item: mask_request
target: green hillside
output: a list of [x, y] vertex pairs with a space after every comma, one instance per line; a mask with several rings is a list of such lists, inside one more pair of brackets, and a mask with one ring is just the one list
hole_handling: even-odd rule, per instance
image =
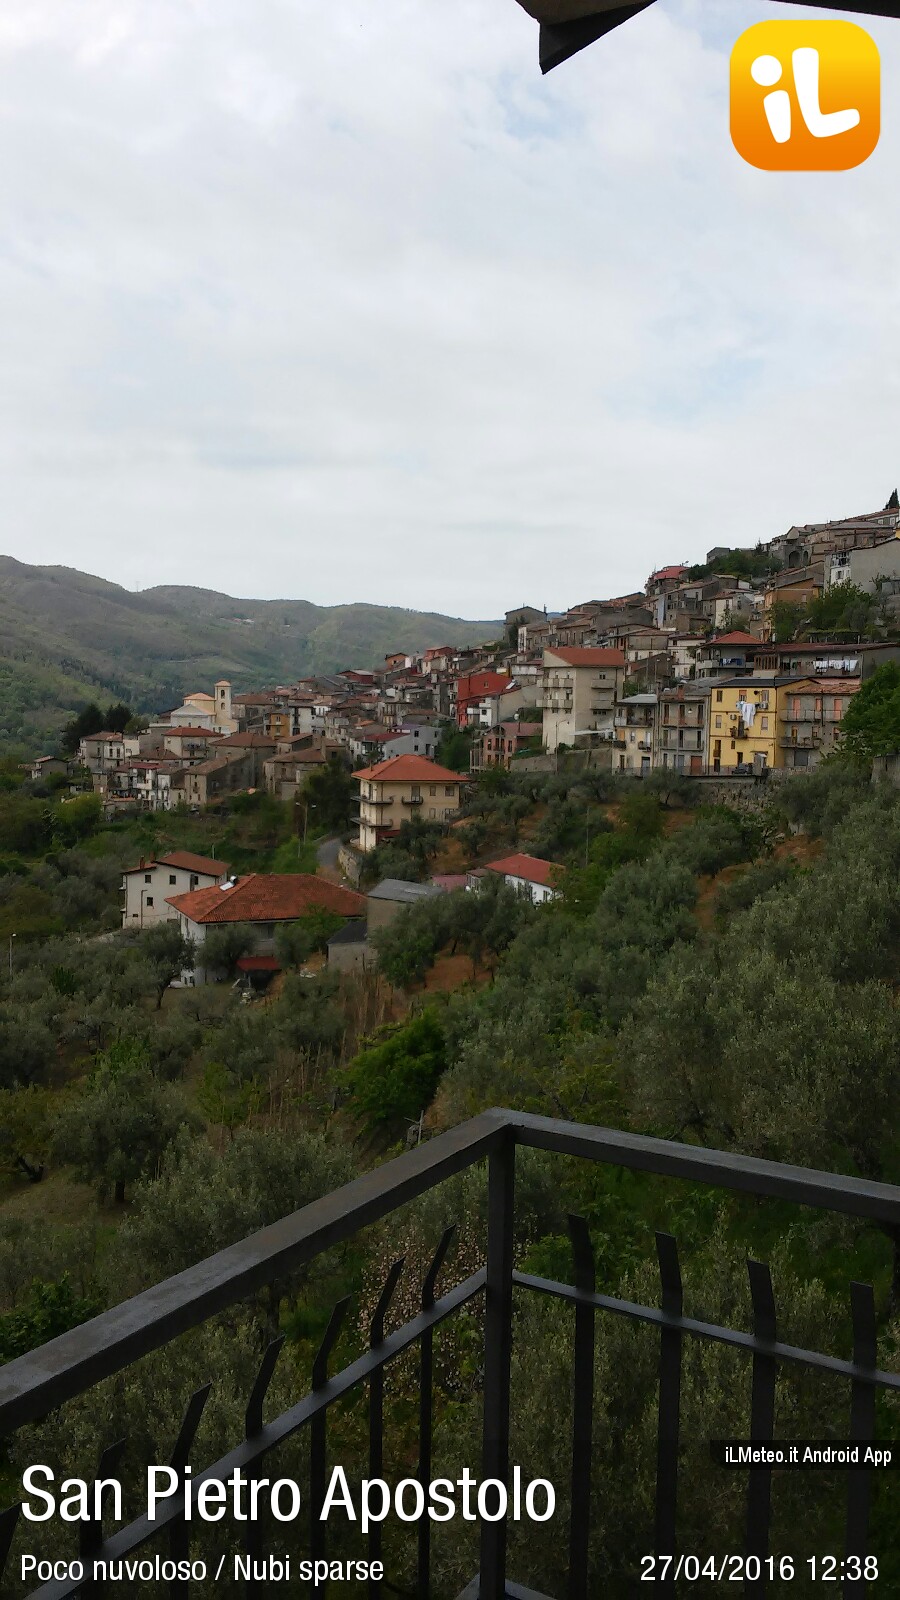
[[309, 673], [376, 665], [393, 649], [415, 650], [443, 643], [476, 642], [496, 636], [500, 625], [496, 621], [473, 622], [430, 613], [358, 603], [324, 608], [303, 600], [249, 600], [196, 588], [163, 586], [136, 592], [68, 567], [34, 567], [0, 555], [0, 741], [45, 746], [62, 723], [88, 699], [124, 700], [139, 710], [151, 711], [174, 703], [184, 693], [228, 676], [237, 689], [254, 689]]

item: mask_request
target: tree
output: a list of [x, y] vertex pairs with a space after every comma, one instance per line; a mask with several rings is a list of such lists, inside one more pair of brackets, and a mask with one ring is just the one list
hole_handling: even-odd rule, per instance
[[232, 975], [236, 969], [238, 960], [251, 949], [253, 940], [252, 930], [245, 924], [226, 923], [209, 928], [202, 945], [193, 951], [193, 963], [202, 966], [204, 970]]
[[50, 843], [51, 831], [51, 809], [45, 802], [19, 794], [2, 794], [0, 798], [0, 849], [30, 855], [46, 849]]
[[900, 752], [900, 664], [889, 662], [878, 667], [851, 698], [841, 724], [841, 748], [853, 757], [868, 762], [875, 757]]
[[359, 1108], [374, 1125], [394, 1123], [401, 1119], [412, 1121], [428, 1106], [447, 1064], [444, 1036], [436, 1010], [429, 1008], [411, 1021], [399, 1026], [389, 1024], [378, 1030], [347, 1070], [347, 1080]]
[[54, 843], [64, 847], [72, 846], [95, 832], [102, 818], [102, 802], [99, 795], [85, 794], [61, 802], [54, 807], [52, 815], [52, 828]]
[[95, 703], [90, 703], [73, 719], [64, 727], [61, 739], [62, 751], [71, 754], [76, 752], [82, 739], [107, 731], [124, 733], [128, 727], [132, 717], [131, 709], [120, 702], [108, 706], [104, 711]]
[[54, 1119], [58, 1096], [53, 1090], [32, 1085], [12, 1090], [0, 1088], [0, 1171], [5, 1167], [11, 1174], [24, 1175], [33, 1183], [40, 1182], [44, 1176], [51, 1149]]
[[197, 1096], [200, 1107], [211, 1121], [225, 1127], [233, 1138], [236, 1129], [248, 1121], [249, 1117], [259, 1109], [261, 1098], [260, 1085], [255, 1078], [244, 1080], [220, 1061], [212, 1060], [206, 1063]]
[[453, 772], [468, 773], [470, 769], [471, 738], [468, 734], [449, 721], [443, 725], [436, 753], [436, 761]]
[[385, 927], [374, 932], [370, 939], [377, 954], [379, 967], [389, 982], [401, 988], [408, 988], [414, 983], [422, 981], [447, 939], [444, 898], [416, 903], [404, 909]]
[[324, 951], [330, 938], [344, 925], [345, 919], [320, 907], [311, 907], [301, 918], [294, 922], [281, 924], [276, 929], [275, 938], [276, 952], [283, 967], [299, 967], [314, 953]]
[[840, 633], [862, 634], [872, 630], [876, 622], [879, 604], [877, 596], [851, 583], [836, 583], [809, 602], [805, 620], [806, 629], [831, 636]]
[[117, 1203], [125, 1203], [127, 1186], [154, 1173], [167, 1149], [186, 1131], [197, 1129], [198, 1121], [179, 1092], [169, 1085], [159, 1083], [145, 1064], [146, 1057], [138, 1046], [122, 1059], [101, 1055], [91, 1078], [80, 1095], [61, 1112], [53, 1145], [57, 1159], [71, 1164], [80, 1178], [95, 1185], [102, 1198], [112, 1193]]
[[351, 820], [354, 802], [358, 791], [351, 774], [340, 757], [332, 756], [325, 767], [309, 775], [304, 784], [300, 803], [307, 808], [309, 819], [314, 828], [336, 831], [344, 829]]
[[165, 922], [145, 931], [138, 936], [138, 948], [152, 970], [157, 1009], [161, 1008], [164, 994], [171, 983], [181, 976], [182, 972], [193, 967], [196, 960], [196, 950], [193, 942], [183, 937], [178, 923]]
[[769, 619], [772, 641], [779, 643], [785, 643], [793, 640], [803, 621], [804, 609], [802, 605], [786, 601], [776, 601], [772, 606]]
[[76, 1295], [69, 1278], [65, 1273], [59, 1281], [48, 1283], [34, 1281], [24, 1303], [15, 1309], [0, 1316], [0, 1364], [14, 1359], [81, 1324], [98, 1314], [101, 1308], [100, 1303]]
[[121, 1271], [145, 1285], [190, 1266], [317, 1199], [346, 1182], [352, 1174], [349, 1154], [315, 1133], [241, 1128], [220, 1154], [203, 1139], [183, 1139], [166, 1152], [158, 1179], [137, 1186], [132, 1211], [119, 1234]]

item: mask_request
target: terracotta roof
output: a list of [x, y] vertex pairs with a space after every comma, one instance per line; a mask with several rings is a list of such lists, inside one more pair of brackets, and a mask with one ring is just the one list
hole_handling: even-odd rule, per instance
[[197, 873], [205, 873], [216, 877], [227, 874], [228, 866], [225, 862], [212, 858], [207, 858], [195, 853], [186, 851], [174, 851], [163, 857], [157, 858], [160, 865], [166, 865]]
[[179, 868], [194, 873], [217, 877], [227, 874], [228, 868], [227, 863], [213, 858], [208, 858], [186, 851], [175, 851], [163, 857], [154, 857], [130, 869], [124, 869], [126, 875], [151, 869], [156, 866]]
[[275, 741], [274, 737], [256, 732], [245, 732], [231, 734], [222, 739], [222, 746], [233, 748], [274, 748]]
[[195, 726], [183, 725], [171, 725], [164, 737], [199, 737], [215, 739], [220, 739], [224, 736], [219, 731]]
[[359, 916], [365, 913], [365, 897], [315, 876], [303, 874], [252, 874], [239, 878], [231, 887], [215, 886], [171, 897], [166, 902], [192, 921], [203, 925], [224, 923], [294, 921], [316, 906], [344, 916]]
[[[327, 766], [329, 759], [328, 753], [316, 748], [295, 751], [285, 754], [277, 754], [271, 758], [271, 765], [288, 765], [292, 766], [305, 765], [316, 765]], [[266, 763], [267, 768], [270, 763]]]
[[121, 732], [100, 731], [94, 734], [84, 736], [85, 740], [100, 740], [109, 742], [114, 741], [122, 741], [124, 736]]
[[358, 779], [375, 779], [379, 781], [441, 783], [464, 783], [468, 781], [467, 777], [443, 767], [420, 755], [409, 754], [397, 756], [374, 766], [358, 771], [352, 775]]
[[735, 630], [724, 634], [716, 635], [710, 640], [710, 644], [752, 644], [757, 645], [761, 643], [760, 639], [756, 636], [740, 630]]
[[622, 667], [626, 666], [626, 658], [623, 651], [612, 648], [574, 648], [549, 646], [548, 653], [558, 657], [567, 664], [572, 666], [601, 667], [599, 666]]
[[658, 570], [651, 574], [650, 581], [680, 577], [689, 570], [686, 566], [680, 565], [671, 565]]
[[522, 853], [518, 853], [505, 858], [486, 864], [483, 870], [517, 877], [529, 882], [551, 887], [559, 869], [554, 863]]

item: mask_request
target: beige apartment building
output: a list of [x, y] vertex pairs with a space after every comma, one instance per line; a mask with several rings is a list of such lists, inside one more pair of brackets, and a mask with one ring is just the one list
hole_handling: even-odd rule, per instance
[[354, 773], [354, 777], [360, 783], [358, 848], [366, 853], [396, 835], [403, 821], [417, 816], [427, 821], [449, 821], [459, 809], [461, 792], [467, 777], [441, 766], [425, 757], [416, 755], [400, 755]]
[[694, 774], [702, 773], [707, 764], [707, 732], [711, 686], [689, 682], [660, 693], [655, 722], [653, 765]]
[[543, 738], [546, 751], [553, 752], [563, 745], [570, 747], [595, 742], [598, 738], [612, 741], [615, 737], [615, 707], [621, 697], [626, 671], [626, 657], [621, 649], [564, 647], [544, 649], [542, 690]]
[[615, 711], [615, 723], [617, 752], [616, 763], [620, 771], [640, 775], [649, 771], [652, 763], [653, 733], [658, 698], [656, 694], [647, 692], [624, 697], [619, 702]]

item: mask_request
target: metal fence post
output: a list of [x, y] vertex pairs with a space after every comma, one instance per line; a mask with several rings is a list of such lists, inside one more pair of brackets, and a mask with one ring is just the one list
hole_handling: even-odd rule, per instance
[[[505, 1130], [489, 1157], [487, 1255], [485, 1302], [485, 1337], [482, 1478], [496, 1479], [508, 1485], [509, 1463], [510, 1371], [512, 1338], [513, 1250], [515, 1139], [511, 1130]], [[505, 1600], [507, 1524], [505, 1520], [482, 1523], [479, 1600]]]

